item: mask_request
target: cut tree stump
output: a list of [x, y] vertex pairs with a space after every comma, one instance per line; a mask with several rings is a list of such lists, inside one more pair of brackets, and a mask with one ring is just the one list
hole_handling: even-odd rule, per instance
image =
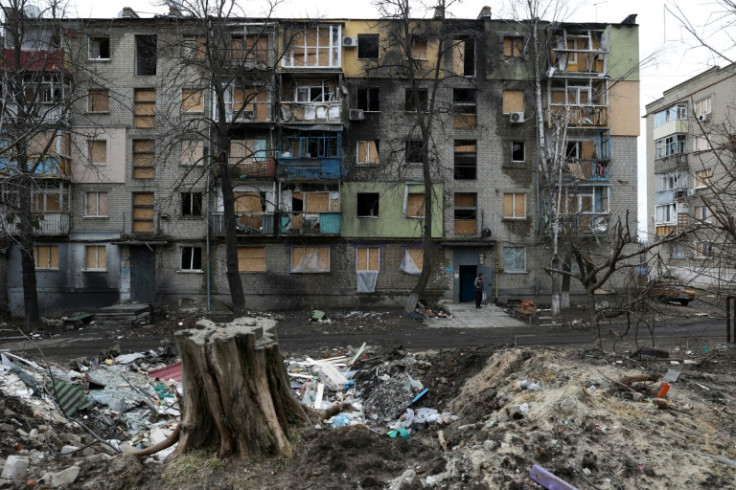
[[289, 380], [278, 345], [275, 320], [260, 318], [239, 318], [227, 324], [217, 324], [209, 320], [200, 320], [195, 328], [179, 331], [174, 335], [182, 362], [183, 406], [180, 427], [180, 437], [176, 455], [197, 450], [216, 452], [221, 457], [245, 458], [282, 455], [292, 456], [292, 447], [288, 435], [290, 426], [297, 426], [309, 421], [299, 401], [291, 393]]

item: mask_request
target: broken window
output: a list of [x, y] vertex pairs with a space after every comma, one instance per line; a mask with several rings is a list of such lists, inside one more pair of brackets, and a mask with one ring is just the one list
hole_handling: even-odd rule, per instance
[[420, 275], [423, 268], [423, 260], [424, 250], [421, 248], [409, 247], [405, 247], [401, 264], [399, 268], [402, 271], [408, 274], [415, 275]]
[[199, 192], [186, 192], [181, 194], [181, 216], [186, 217], [198, 217], [202, 215], [203, 194]]
[[291, 266], [290, 271], [293, 273], [315, 273], [330, 272], [330, 246], [324, 246], [308, 247], [304, 246], [293, 246], [291, 249]]
[[357, 141], [357, 164], [362, 165], [377, 164], [380, 162], [379, 157], [379, 142], [376, 140], [371, 140], [367, 141]]
[[143, 139], [139, 140], [133, 140], [132, 144], [133, 148], [133, 178], [138, 179], [153, 179], [155, 176], [155, 140], [149, 139]]
[[405, 91], [405, 111], [408, 112], [427, 111], [428, 107], [428, 88], [420, 88], [416, 89], [416, 95], [414, 89], [407, 88]]
[[515, 141], [511, 143], [511, 161], [515, 163], [525, 162], [525, 147], [524, 142]]
[[35, 269], [40, 270], [59, 270], [59, 247], [56, 245], [35, 245], [33, 249]]
[[379, 98], [379, 87], [371, 87], [369, 88], [359, 88], [357, 91], [357, 109], [359, 109], [368, 112], [376, 112], [380, 111]]
[[134, 126], [137, 128], [153, 128], [155, 124], [156, 100], [155, 89], [135, 89], [134, 96]]
[[88, 59], [93, 60], [110, 60], [110, 40], [108, 36], [90, 36], [88, 39]]
[[526, 193], [504, 193], [503, 212], [503, 219], [526, 219]]
[[517, 112], [524, 112], [524, 92], [520, 90], [503, 90], [503, 114], [507, 114]]
[[135, 66], [135, 74], [139, 76], [149, 76], [156, 75], [157, 63], [157, 35], [136, 35], [135, 38], [136, 53]]
[[454, 230], [456, 234], [475, 234], [477, 231], [477, 206], [476, 208], [477, 196], [475, 193], [455, 193], [454, 198]]
[[358, 59], [374, 59], [379, 57], [379, 34], [358, 34]]
[[88, 112], [109, 113], [109, 90], [107, 89], [97, 88], [99, 89], [89, 89], [88, 96]]
[[238, 268], [239, 272], [266, 272], [266, 248], [262, 246], [260, 247], [238, 247]]
[[475, 128], [477, 123], [476, 108], [476, 89], [455, 88], [453, 91], [453, 124], [454, 128], [463, 129]]
[[655, 159], [662, 159], [671, 156], [681, 154], [686, 152], [687, 144], [687, 135], [683, 134], [674, 134], [663, 138], [661, 138], [655, 141]]
[[379, 217], [379, 193], [357, 193], [357, 217]]
[[695, 188], [701, 188], [710, 186], [713, 175], [713, 169], [712, 168], [708, 169], [700, 170], [695, 173]]
[[107, 217], [108, 213], [108, 205], [107, 192], [93, 192], [86, 192], [85, 213], [85, 217]]
[[85, 270], [93, 270], [102, 271], [106, 270], [106, 247], [103, 245], [93, 245], [89, 246], [85, 246]]
[[380, 259], [381, 255], [379, 247], [356, 247], [356, 265], [357, 293], [370, 293], [375, 292], [378, 274], [380, 269]]
[[194, 34], [183, 34], [182, 51], [182, 58], [194, 60], [192, 59], [200, 60], [204, 59], [206, 55], [206, 37]]
[[459, 39], [453, 41], [451, 46], [452, 72], [456, 75], [468, 77], [473, 77], [475, 74], [475, 39]]
[[522, 273], [526, 272], [526, 247], [504, 247], [503, 252], [503, 265], [505, 273]]
[[204, 89], [193, 89], [183, 88], [182, 92], [181, 111], [187, 113], [200, 113], [204, 112]]
[[181, 249], [181, 262], [180, 271], [202, 271], [202, 248], [195, 246], [183, 246]]
[[88, 140], [87, 145], [88, 155], [88, 161], [92, 164], [99, 165], [103, 165], [107, 163], [107, 140]]
[[409, 164], [414, 163], [422, 163], [422, 158], [423, 140], [408, 140], [405, 144], [405, 162]]
[[133, 197], [132, 201], [133, 207], [133, 232], [150, 233], [154, 232], [154, 193], [133, 193]]
[[412, 36], [410, 49], [411, 59], [416, 60], [428, 60], [428, 44], [426, 39], [416, 36]]
[[455, 180], [475, 180], [477, 177], [477, 145], [475, 140], [454, 140], [454, 176]]

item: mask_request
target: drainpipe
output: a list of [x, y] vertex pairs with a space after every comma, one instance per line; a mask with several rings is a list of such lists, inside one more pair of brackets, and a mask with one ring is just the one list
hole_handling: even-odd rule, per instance
[[[205, 212], [206, 220], [206, 261], [207, 265], [206, 276], [206, 311], [211, 312], [211, 267], [210, 244], [211, 209], [210, 203], [211, 195], [210, 189], [211, 165], [211, 122], [211, 118], [209, 118], [208, 125], [208, 149], [206, 159], [206, 197], [205, 204], [206, 208]], [[211, 95], [211, 109], [213, 99], [214, 89], [210, 87]]]

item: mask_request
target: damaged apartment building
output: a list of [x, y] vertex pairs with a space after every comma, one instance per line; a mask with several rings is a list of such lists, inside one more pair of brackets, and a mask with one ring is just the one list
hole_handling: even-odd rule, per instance
[[[249, 308], [400, 306], [417, 281], [425, 253], [432, 256], [432, 270], [423, 300], [473, 301], [473, 279], [483, 271], [491, 299], [549, 298], [549, 228], [541, 212], [538, 140], [539, 123], [548, 131], [565, 115], [567, 134], [563, 188], [566, 220], [592, 238], [605, 236], [610, 222], [636, 210], [636, 139], [638, 135], [638, 26], [634, 23], [535, 23], [493, 19], [487, 6], [476, 19], [434, 18], [410, 20], [404, 44], [393, 44], [401, 21], [385, 19], [206, 19], [190, 17], [173, 8], [169, 14], [144, 19], [127, 7], [113, 19], [46, 19], [26, 13], [35, 34], [16, 50], [13, 38], [4, 37], [5, 53], [65, 58], [65, 63], [43, 63], [31, 70], [36, 88], [46, 92], [39, 107], [50, 126], [33, 143], [43, 147], [43, 165], [33, 166], [33, 244], [39, 300], [44, 311], [75, 310], [124, 302], [202, 308], [229, 303], [225, 250], [227, 229], [223, 185], [233, 186], [239, 270]], [[12, 208], [2, 207], [4, 246], [2, 266], [5, 300], [14, 314], [24, 310], [20, 254]], [[431, 112], [432, 244], [422, 240], [426, 199], [417, 112]], [[0, 165], [4, 195], [11, 196], [18, 165], [8, 136]], [[530, 28], [537, 28], [543, 108], [536, 108]], [[227, 180], [212, 163], [224, 157], [229, 162]], [[5, 103], [3, 125], [11, 129], [14, 118]], [[407, 63], [420, 75], [417, 85], [409, 82]]]

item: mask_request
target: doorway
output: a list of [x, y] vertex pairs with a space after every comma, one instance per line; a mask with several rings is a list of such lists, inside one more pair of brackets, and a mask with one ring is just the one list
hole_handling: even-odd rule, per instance
[[459, 285], [460, 289], [459, 294], [459, 302], [471, 302], [475, 300], [474, 283], [477, 273], [477, 265], [460, 265], [459, 268], [460, 278]]
[[131, 300], [137, 303], [152, 304], [155, 296], [155, 270], [155, 252], [146, 246], [130, 246], [130, 253], [131, 289]]

